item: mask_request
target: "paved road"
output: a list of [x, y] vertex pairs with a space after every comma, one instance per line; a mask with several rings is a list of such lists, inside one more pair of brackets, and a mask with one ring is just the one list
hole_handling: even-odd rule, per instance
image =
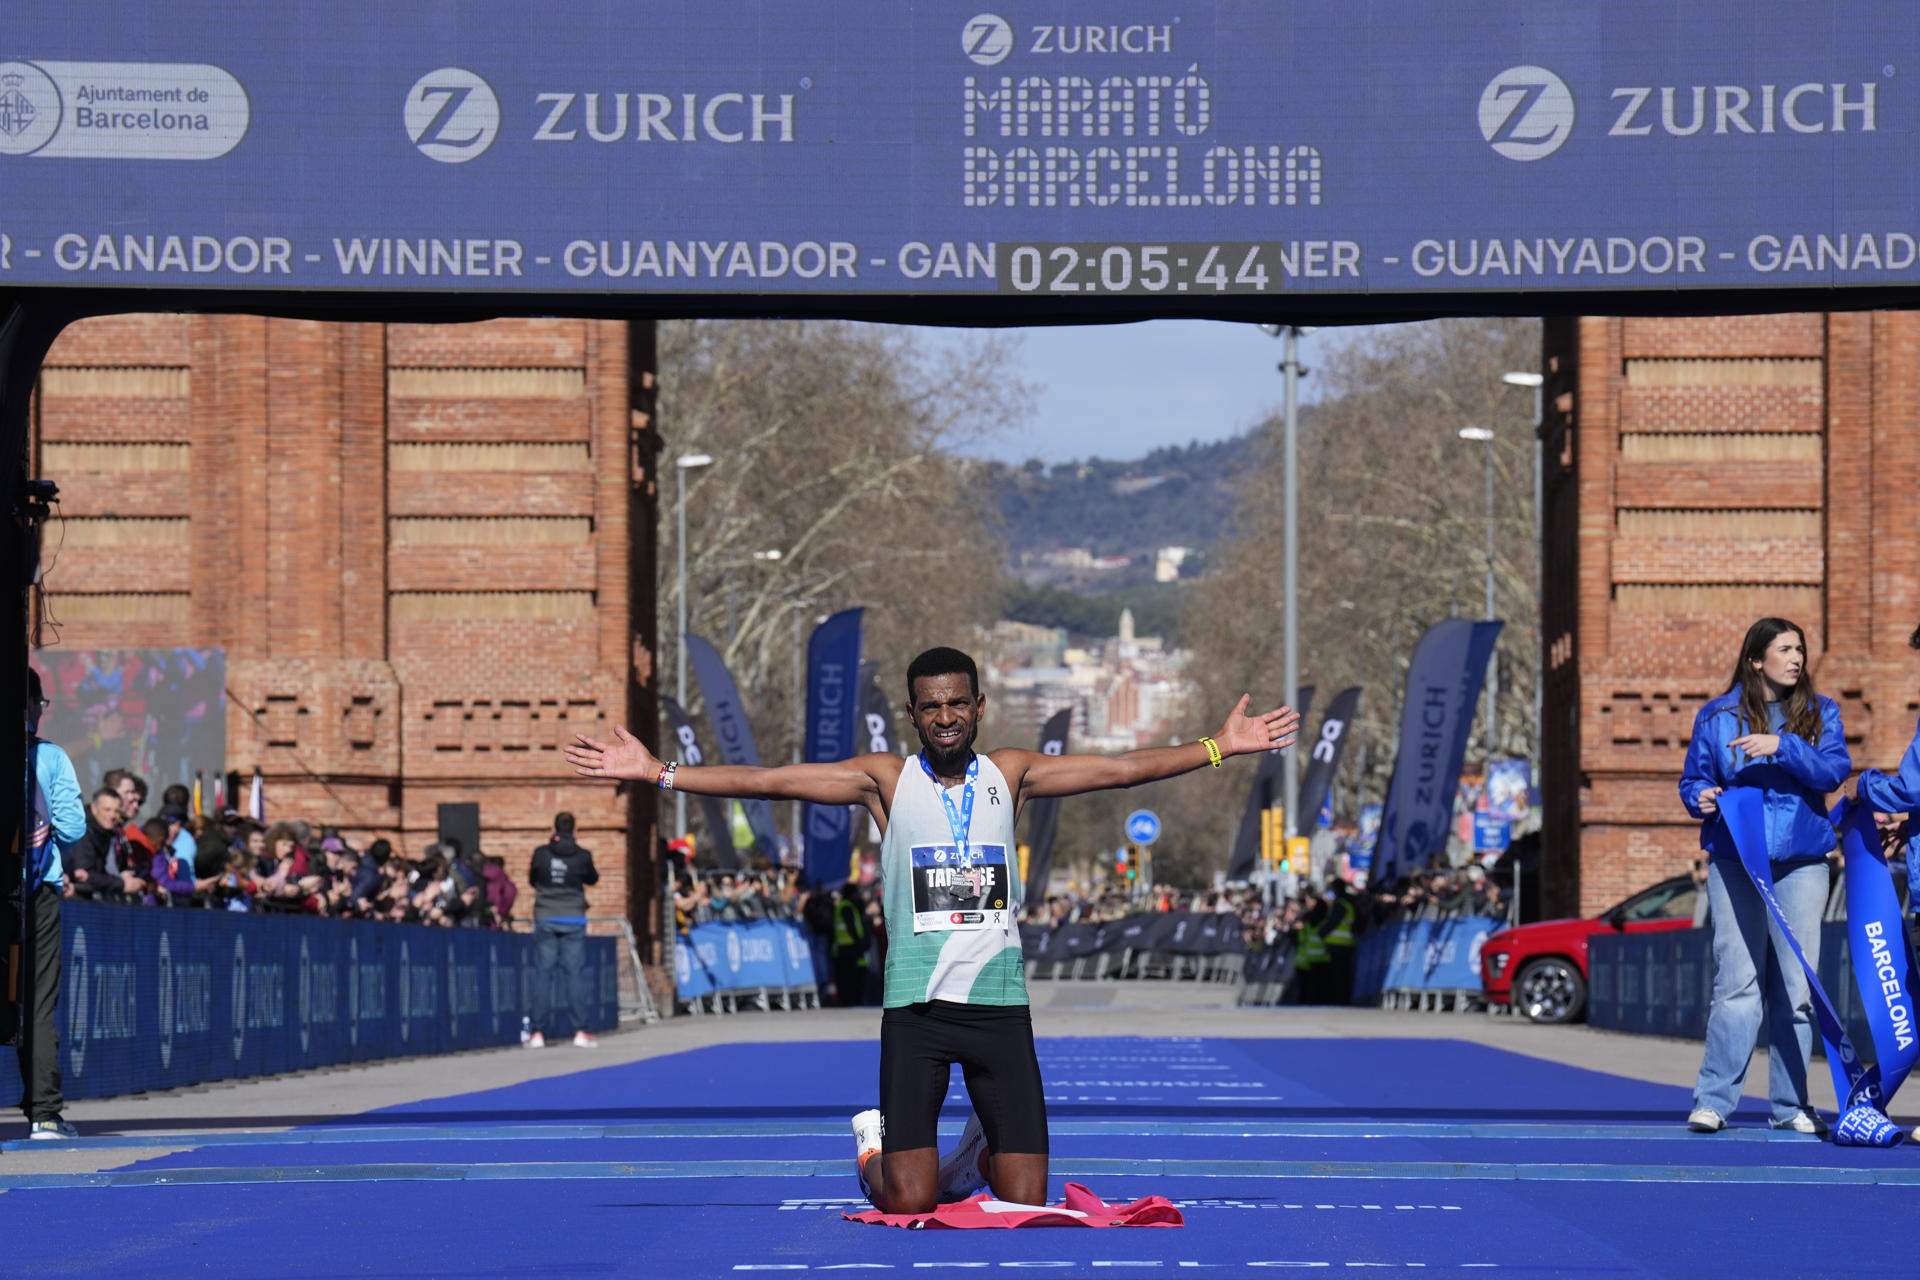
[[[680, 1018], [607, 1036], [596, 1051], [557, 1045], [538, 1052], [508, 1048], [334, 1069], [171, 1092], [69, 1104], [68, 1117], [88, 1136], [124, 1133], [181, 1135], [186, 1149], [196, 1133], [234, 1129], [267, 1130], [333, 1119], [449, 1094], [488, 1089], [718, 1044], [877, 1038], [879, 1009], [829, 1010]], [[1602, 1032], [1583, 1027], [1541, 1027], [1481, 1014], [1412, 1013], [1318, 1008], [1244, 1009], [1233, 1006], [1233, 988], [1192, 984], [1040, 982], [1033, 985], [1036, 1031], [1042, 1036], [1217, 1036], [1247, 1038], [1435, 1038], [1461, 1040], [1656, 1083], [1689, 1086], [1699, 1065], [1700, 1048], [1694, 1042]], [[0, 1124], [1, 1160], [7, 1173], [93, 1171], [125, 1160], [124, 1152], [78, 1149], [54, 1151], [22, 1142], [23, 1124]], [[1747, 1083], [1750, 1096], [1765, 1097], [1765, 1055], [1757, 1055]], [[1833, 1099], [1828, 1074], [1815, 1063], [1816, 1104], [1831, 1110]]]

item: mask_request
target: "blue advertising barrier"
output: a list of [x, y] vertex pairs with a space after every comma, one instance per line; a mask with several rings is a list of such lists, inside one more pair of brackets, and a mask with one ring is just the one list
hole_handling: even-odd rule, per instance
[[717, 993], [762, 990], [803, 989], [817, 986], [811, 946], [802, 928], [788, 921], [756, 921], [744, 923], [711, 922], [698, 924], [676, 941], [675, 968], [677, 998], [690, 1001]]
[[[1710, 928], [1643, 933], [1602, 934], [1589, 941], [1588, 1022], [1595, 1027], [1626, 1032], [1704, 1039], [1714, 971]], [[1872, 1044], [1852, 974], [1846, 922], [1826, 922], [1821, 928], [1820, 980], [1857, 1047]]]
[[1404, 921], [1379, 926], [1359, 938], [1355, 963], [1354, 1000], [1370, 1003], [1388, 991], [1481, 991], [1479, 952], [1486, 938], [1505, 925], [1503, 921], [1488, 917], [1457, 917], [1435, 921]]
[[[62, 905], [63, 977], [59, 1014], [62, 1087], [67, 1098], [104, 1097], [354, 1062], [517, 1043], [522, 1017], [529, 1012], [535, 972], [532, 936], [489, 930], [441, 929], [376, 922], [104, 905], [69, 900]], [[589, 1030], [611, 1029], [618, 1020], [617, 955], [613, 939], [588, 939]], [[18, 1102], [17, 1072], [0, 1070], [0, 1106]]]

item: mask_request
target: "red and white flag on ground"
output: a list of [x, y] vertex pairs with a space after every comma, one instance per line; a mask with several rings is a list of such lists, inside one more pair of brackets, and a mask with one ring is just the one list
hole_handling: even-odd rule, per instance
[[1048, 1226], [1114, 1227], [1183, 1227], [1183, 1212], [1162, 1196], [1150, 1196], [1122, 1205], [1108, 1205], [1081, 1184], [1069, 1182], [1061, 1205], [1041, 1206], [998, 1201], [985, 1192], [960, 1203], [941, 1205], [928, 1214], [885, 1214], [876, 1209], [842, 1215], [849, 1221], [913, 1229], [938, 1228], [960, 1229], [983, 1228], [996, 1229]]

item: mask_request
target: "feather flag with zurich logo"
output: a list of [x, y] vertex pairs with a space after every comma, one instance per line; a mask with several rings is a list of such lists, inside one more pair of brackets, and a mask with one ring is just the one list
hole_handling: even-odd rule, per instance
[[[804, 759], [809, 763], [834, 763], [856, 755], [856, 731], [862, 724], [860, 682], [863, 609], [853, 608], [834, 614], [815, 628], [808, 644], [807, 714]], [[852, 811], [849, 806], [808, 804], [803, 808], [804, 874], [807, 883], [828, 888], [840, 886], [849, 878], [852, 847]]]

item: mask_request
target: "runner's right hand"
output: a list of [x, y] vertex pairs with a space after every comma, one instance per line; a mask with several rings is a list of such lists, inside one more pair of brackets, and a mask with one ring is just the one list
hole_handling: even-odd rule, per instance
[[1724, 789], [1720, 787], [1709, 787], [1702, 790], [1696, 797], [1696, 804], [1702, 813], [1709, 815], [1718, 811], [1717, 799]]
[[566, 759], [580, 776], [642, 781], [656, 783], [663, 769], [662, 763], [637, 739], [622, 726], [616, 725], [614, 729], [615, 740], [611, 743], [602, 743], [583, 734], [577, 735], [577, 740], [563, 748]]

